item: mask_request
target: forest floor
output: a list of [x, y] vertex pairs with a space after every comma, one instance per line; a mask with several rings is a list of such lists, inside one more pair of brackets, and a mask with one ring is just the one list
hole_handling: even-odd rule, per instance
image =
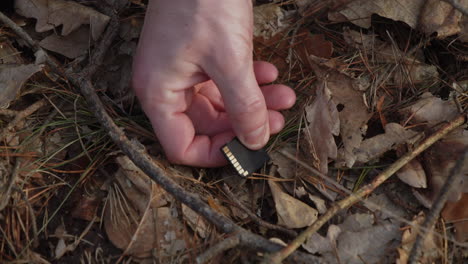
[[[77, 1], [51, 0], [16, 0], [1, 2], [0, 44], [0, 263], [197, 263], [269, 263], [286, 257], [287, 253], [267, 254], [280, 245], [296, 245], [287, 263], [466, 263], [468, 256], [468, 133], [466, 127], [466, 110], [468, 106], [468, 1], [410, 0], [319, 0], [254, 1], [254, 59], [270, 61], [278, 67], [280, 75], [276, 82], [290, 85], [298, 95], [294, 108], [283, 112], [287, 126], [271, 139], [266, 148], [271, 159], [261, 170], [247, 177], [239, 177], [232, 167], [204, 169], [169, 164], [130, 87], [132, 59], [143, 22], [147, 0]], [[154, 173], [141, 163], [141, 153], [129, 157], [129, 148], [112, 135], [86, 92], [86, 77], [115, 124], [123, 130], [134, 148], [146, 147]], [[175, 195], [169, 185], [155, 183], [146, 174], [157, 180], [169, 178], [184, 189]], [[109, 38], [112, 26], [116, 26], [117, 37]], [[304, 231], [308, 234], [300, 241], [294, 239]], [[259, 235], [245, 240], [246, 233]], [[30, 43], [20, 31], [33, 38]]]

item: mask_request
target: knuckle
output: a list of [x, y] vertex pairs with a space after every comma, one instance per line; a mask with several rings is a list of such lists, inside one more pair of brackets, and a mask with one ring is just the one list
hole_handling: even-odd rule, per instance
[[[252, 97], [241, 99], [243, 100], [238, 100], [237, 106], [235, 111], [233, 111], [234, 114], [236, 119], [240, 119], [244, 120], [253, 116], [251, 115], [255, 115], [259, 113], [262, 113], [266, 108], [264, 100], [262, 100], [262, 98], [255, 96], [256, 97]], [[240, 121], [242, 120], [237, 120]]]

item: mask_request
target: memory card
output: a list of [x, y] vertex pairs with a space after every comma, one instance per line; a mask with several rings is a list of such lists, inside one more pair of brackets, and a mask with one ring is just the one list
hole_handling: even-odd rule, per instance
[[240, 142], [238, 138], [234, 138], [234, 139], [222, 147], [221, 150], [226, 158], [235, 169], [239, 175], [245, 177], [249, 175], [263, 167], [266, 162], [268, 162], [270, 158], [267, 153], [265, 149], [255, 150], [251, 150], [246, 147]]

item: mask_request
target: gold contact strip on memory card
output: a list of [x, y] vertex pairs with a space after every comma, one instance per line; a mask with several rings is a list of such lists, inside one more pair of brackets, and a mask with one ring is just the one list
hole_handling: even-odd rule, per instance
[[249, 172], [243, 169], [239, 162], [238, 162], [236, 158], [231, 152], [227, 146], [225, 146], [224, 148], [223, 146], [223, 151], [226, 155], [230, 161], [231, 163], [240, 175], [247, 176], [248, 176]]

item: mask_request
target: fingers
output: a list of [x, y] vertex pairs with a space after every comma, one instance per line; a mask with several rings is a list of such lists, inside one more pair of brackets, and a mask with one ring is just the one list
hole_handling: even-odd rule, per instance
[[227, 113], [231, 121], [233, 130], [243, 144], [252, 149], [259, 149], [265, 145], [268, 141], [270, 132], [268, 118], [268, 114], [265, 100], [255, 78], [252, 62], [241, 65], [242, 63], [232, 62], [234, 63], [228, 66], [219, 64], [214, 64], [223, 68], [215, 68], [210, 65], [207, 71], [210, 76], [217, 85], [224, 100], [224, 105]]
[[182, 113], [176, 113], [162, 117], [159, 113], [150, 113], [149, 116], [155, 132], [165, 151], [167, 157], [170, 162], [177, 164], [181, 164], [202, 167], [215, 167], [225, 165], [226, 161], [221, 152], [220, 148], [234, 137], [233, 131], [224, 132], [212, 137], [204, 135], [195, 135], [195, 131], [192, 123], [188, 116]]
[[[232, 131], [231, 123], [227, 115], [224, 111], [221, 112], [215, 109], [209, 100], [204, 96], [200, 94], [196, 94], [193, 99], [191, 105], [187, 111], [185, 112], [192, 122], [196, 134], [200, 135], [214, 136], [221, 133]], [[270, 110], [268, 111], [269, 119], [270, 133], [273, 134], [277, 133], [284, 127], [284, 119], [281, 113], [277, 111]]]
[[255, 61], [253, 65], [254, 65], [254, 70], [257, 82], [260, 84], [263, 84], [270, 83], [276, 80], [278, 76], [278, 71], [276, 67], [272, 64], [264, 61]]
[[266, 102], [267, 108], [271, 110], [283, 110], [291, 108], [294, 104], [296, 100], [296, 96], [293, 90], [285, 85], [277, 84], [274, 84], [261, 87], [261, 90]]

